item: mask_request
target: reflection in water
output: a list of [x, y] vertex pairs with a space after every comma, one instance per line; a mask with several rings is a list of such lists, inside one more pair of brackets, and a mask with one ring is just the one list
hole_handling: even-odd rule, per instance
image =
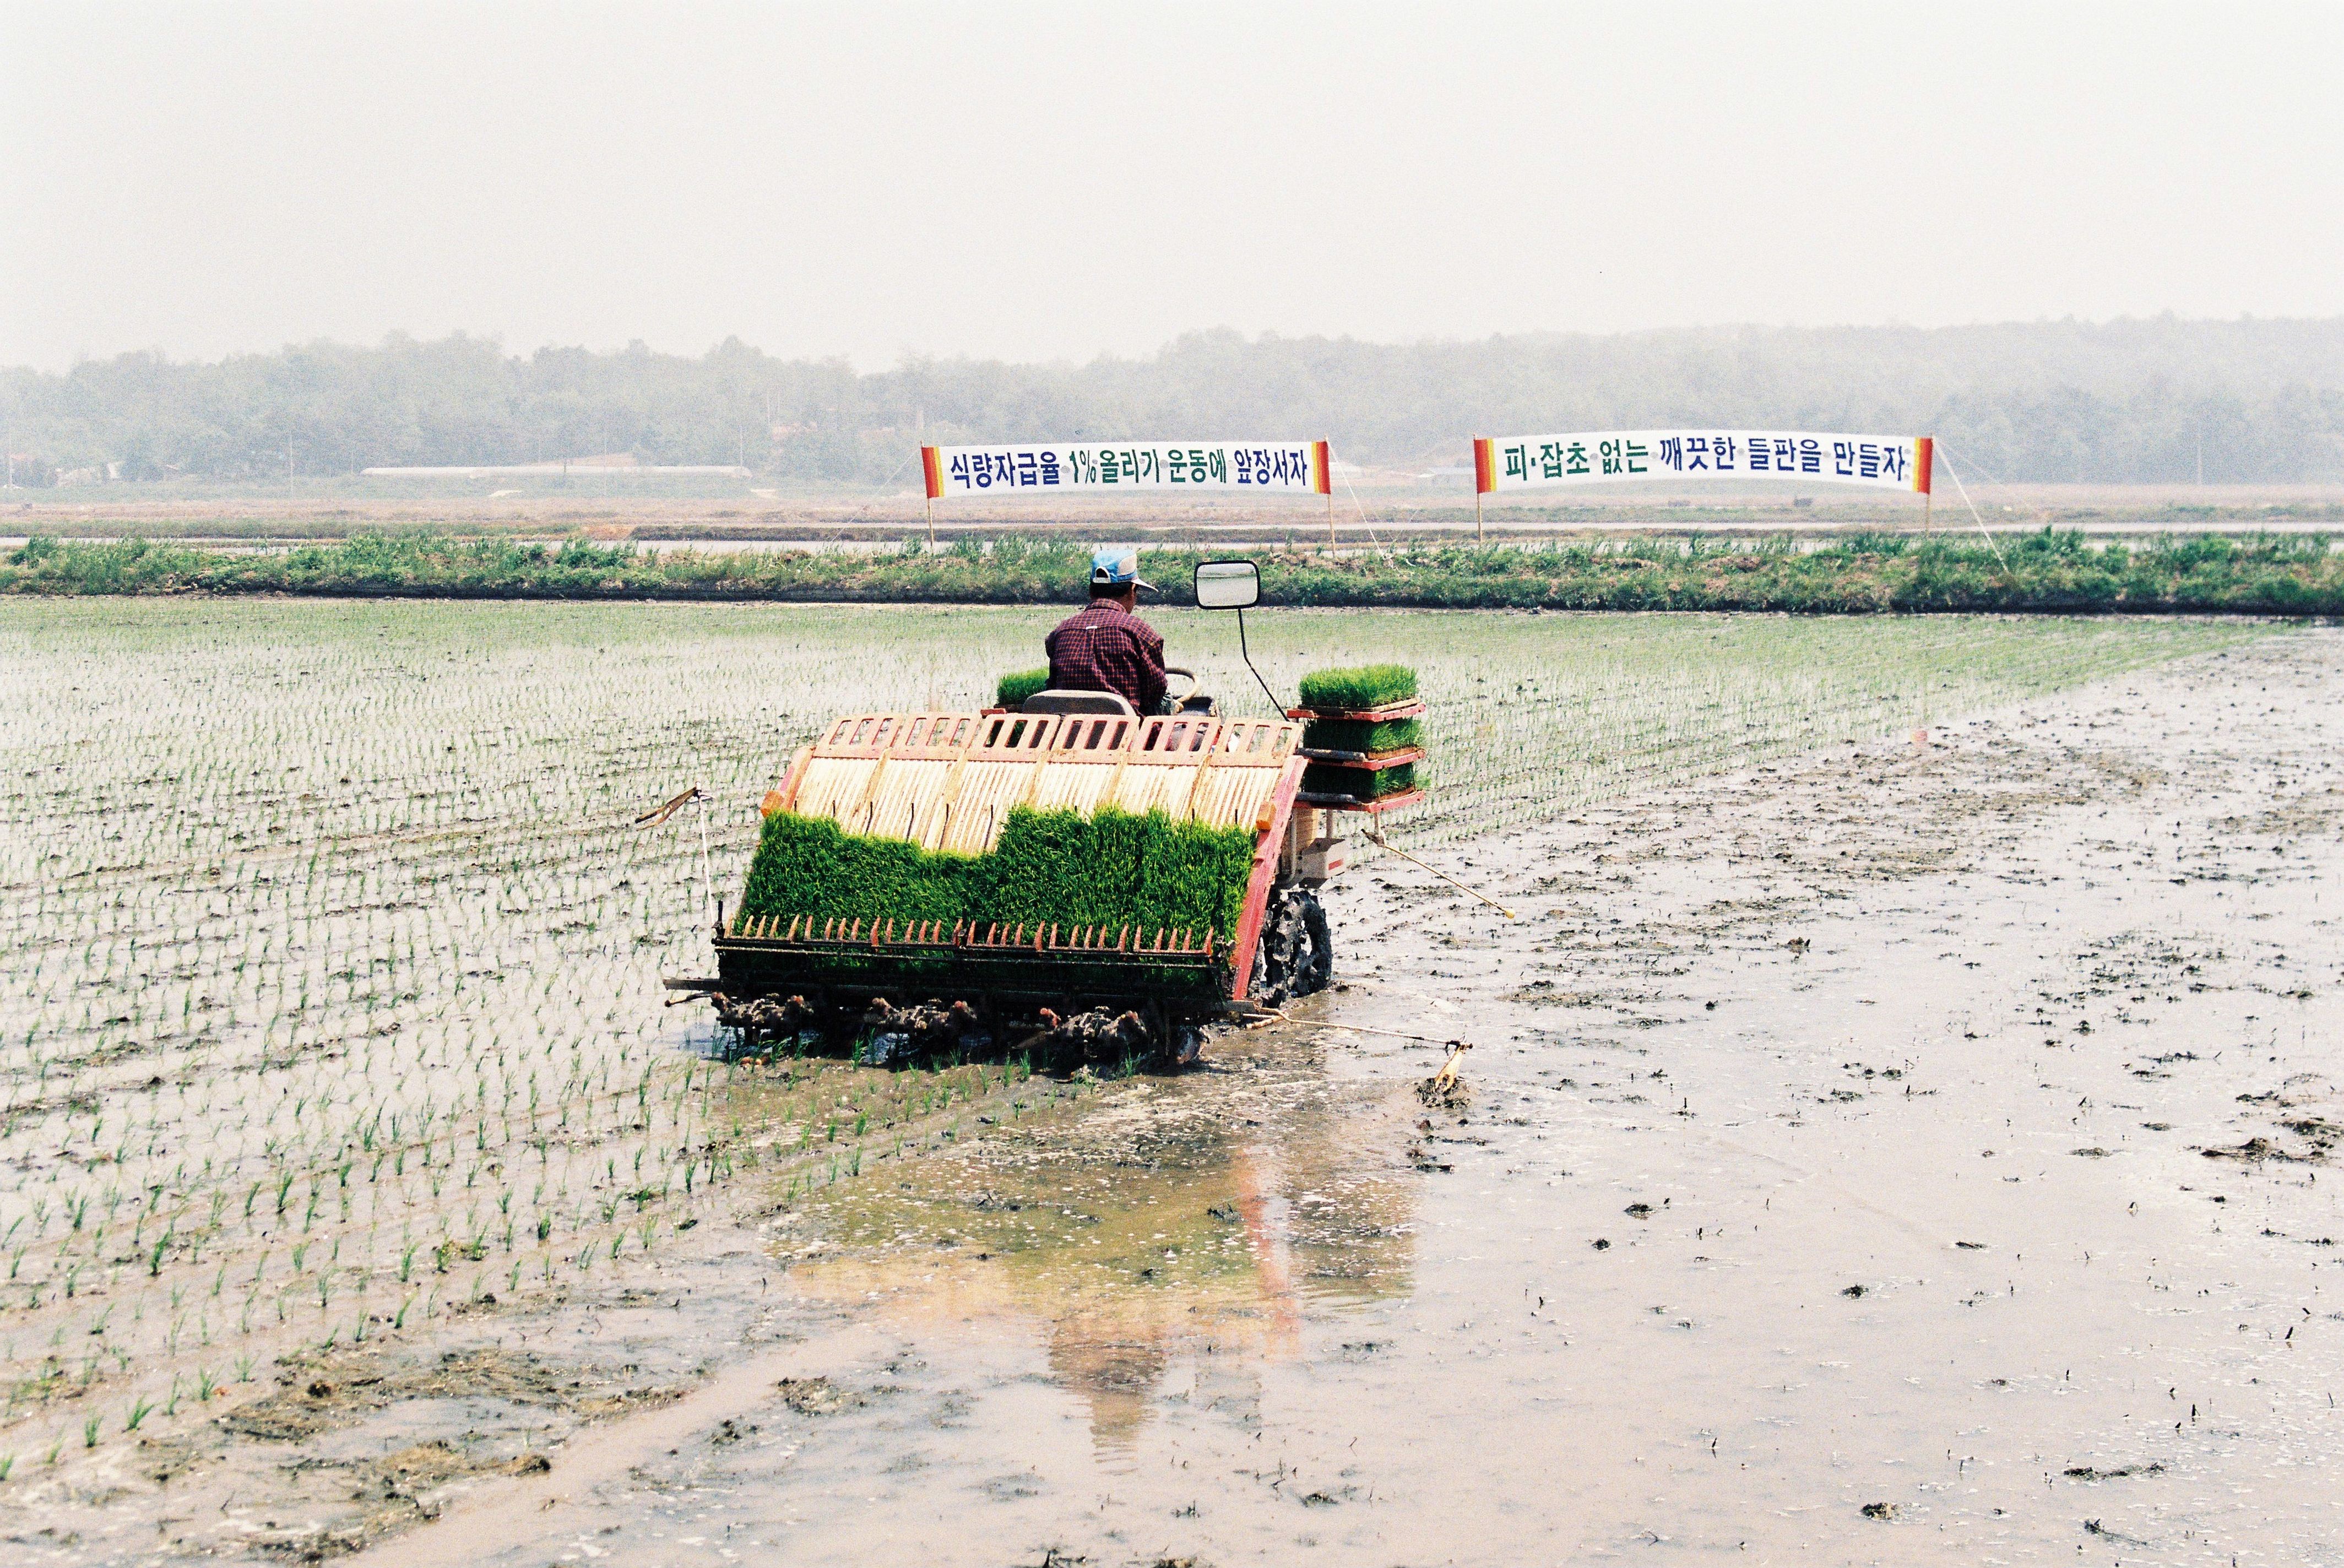
[[1275, 1037], [1228, 1042], [1211, 1071], [1122, 1085], [1080, 1108], [1017, 1117], [953, 1151], [881, 1169], [823, 1195], [807, 1214], [827, 1253], [792, 1270], [793, 1283], [809, 1298], [878, 1302], [890, 1316], [963, 1321], [976, 1332], [1032, 1331], [1044, 1339], [1052, 1378], [1087, 1401], [1094, 1440], [1104, 1450], [1127, 1447], [1176, 1364], [1194, 1366], [1197, 1399], [1242, 1419], [1258, 1401], [1258, 1365], [1298, 1354], [1304, 1310], [1400, 1296], [1411, 1287], [1413, 1185], [1400, 1156], [1409, 1103], [1388, 1086], [1333, 1085], [1315, 1043]]

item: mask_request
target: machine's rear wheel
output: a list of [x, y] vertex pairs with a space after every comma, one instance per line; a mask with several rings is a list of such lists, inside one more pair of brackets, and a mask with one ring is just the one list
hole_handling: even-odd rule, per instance
[[1325, 988], [1331, 979], [1333, 957], [1328, 919], [1315, 894], [1302, 887], [1273, 889], [1265, 916], [1248, 995], [1256, 1002], [1271, 1007]]

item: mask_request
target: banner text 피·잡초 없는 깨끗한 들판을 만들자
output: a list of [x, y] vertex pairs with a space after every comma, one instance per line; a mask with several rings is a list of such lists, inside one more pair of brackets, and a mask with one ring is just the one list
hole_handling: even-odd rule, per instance
[[1853, 484], [1924, 493], [1929, 491], [1933, 441], [1930, 437], [1805, 431], [1654, 430], [1572, 432], [1540, 436], [1474, 439], [1477, 490], [1483, 493], [1520, 489], [1669, 478], [1762, 478]]

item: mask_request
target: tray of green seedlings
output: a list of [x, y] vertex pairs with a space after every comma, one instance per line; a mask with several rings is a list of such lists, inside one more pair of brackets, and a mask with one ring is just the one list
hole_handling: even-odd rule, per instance
[[1015, 710], [1020, 708], [1026, 700], [1048, 687], [1049, 673], [1046, 668], [1002, 675], [997, 683], [995, 706], [1003, 709]]
[[1416, 779], [1414, 763], [1373, 771], [1343, 764], [1312, 764], [1307, 769], [1296, 799], [1301, 804], [1322, 808], [1379, 813], [1420, 801], [1424, 793]]
[[1288, 713], [1306, 722], [1301, 754], [1308, 760], [1298, 799], [1305, 804], [1336, 809], [1380, 811], [1420, 798], [1415, 766], [1425, 758], [1421, 722], [1424, 705], [1418, 695], [1415, 673], [1405, 665], [1379, 664], [1315, 672], [1301, 681], [1302, 705]]
[[[1140, 815], [1106, 806], [1091, 814], [1013, 807], [995, 849], [975, 856], [927, 850], [902, 840], [850, 834], [831, 820], [780, 812], [766, 819], [744, 885], [730, 946], [750, 931], [803, 945], [867, 940], [867, 933], [932, 926], [980, 946], [979, 930], [1107, 934], [1135, 964], [1191, 967], [1191, 951], [1224, 952], [1241, 924], [1256, 845], [1253, 830], [1176, 820], [1158, 809]], [[1137, 951], [1142, 944], [1177, 941], [1180, 956], [1162, 958]]]
[[1399, 719], [1312, 718], [1306, 721], [1300, 753], [1313, 761], [1382, 769], [1411, 764], [1424, 758], [1421, 719], [1411, 716]]
[[1417, 678], [1413, 669], [1395, 663], [1321, 670], [1304, 676], [1300, 683], [1300, 705], [1288, 711], [1288, 717], [1302, 720], [1395, 721], [1420, 716], [1426, 709], [1418, 695]]

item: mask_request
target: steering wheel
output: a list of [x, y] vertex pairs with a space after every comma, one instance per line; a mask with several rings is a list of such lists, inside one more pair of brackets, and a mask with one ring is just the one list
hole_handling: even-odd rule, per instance
[[1167, 676], [1178, 676], [1187, 678], [1187, 685], [1184, 691], [1167, 693], [1167, 700], [1176, 705], [1193, 696], [1198, 688], [1199, 681], [1195, 673], [1183, 668], [1167, 665], [1165, 669]]

